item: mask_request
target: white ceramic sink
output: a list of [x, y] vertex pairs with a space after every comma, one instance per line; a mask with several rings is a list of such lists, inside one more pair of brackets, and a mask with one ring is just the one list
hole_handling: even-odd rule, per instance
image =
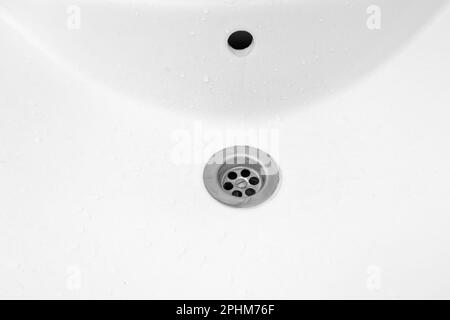
[[[450, 186], [449, 151], [450, 61], [450, 12], [447, 1], [399, 0], [358, 1], [340, 0], [152, 0], [0, 0], [0, 297], [67, 298], [268, 298], [450, 298]], [[268, 201], [251, 209], [231, 209], [214, 200], [203, 187], [202, 172], [207, 159], [216, 151], [234, 145], [251, 145], [270, 153], [279, 163], [282, 177], [278, 192]], [[255, 41], [245, 55], [230, 49], [226, 40], [237, 29], [251, 32]]]
[[[245, 110], [270, 116], [282, 107], [297, 107], [307, 101], [330, 93], [354, 81], [387, 59], [441, 8], [445, 0], [424, 1], [420, 0], [379, 0], [375, 6], [372, 0], [349, 1], [345, 0], [295, 1], [251, 0], [230, 1], [216, 0], [179, 0], [103, 1], [81, 0], [75, 6], [72, 0], [55, 1], [51, 0], [3, 0], [4, 6], [24, 30], [50, 52], [84, 75], [97, 79], [114, 89], [145, 101], [179, 109], [197, 108], [217, 114], [228, 114]], [[227, 38], [233, 31], [242, 29], [251, 32], [255, 40], [255, 45], [250, 55], [245, 58], [234, 56], [227, 46]], [[382, 29], [374, 31], [378, 26]]]

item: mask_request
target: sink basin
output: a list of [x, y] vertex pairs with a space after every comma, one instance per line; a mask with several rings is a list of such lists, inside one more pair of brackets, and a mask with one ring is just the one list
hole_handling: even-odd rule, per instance
[[[177, 109], [194, 109], [226, 115], [246, 109], [252, 113], [271, 113], [285, 107], [297, 107], [334, 92], [366, 74], [388, 58], [441, 8], [445, 0], [424, 1], [420, 0], [379, 0], [376, 7], [371, 0], [350, 1], [346, 0], [296, 1], [204, 0], [78, 1], [76, 7], [71, 0], [58, 1], [46, 0], [38, 2], [32, 0], [22, 1], [6, 0], [1, 3], [30, 36], [82, 74], [98, 80], [110, 87], [146, 102]], [[229, 50], [227, 40], [230, 34], [237, 30], [246, 30], [254, 36], [254, 46], [249, 54], [243, 57]]]
[[[270, 0], [0, 0], [0, 298], [279, 299], [349, 298], [366, 299], [450, 298], [450, 214], [449, 126], [450, 84], [450, 8], [447, 1], [401, 0]], [[255, 207], [234, 208], [223, 205], [209, 194], [203, 181], [206, 163], [219, 150], [235, 150], [234, 146], [261, 150], [277, 163], [276, 190]], [[265, 166], [226, 167], [207, 181], [220, 192], [218, 176], [231, 185], [228, 200], [238, 185], [246, 195], [251, 177], [261, 179], [252, 186], [255, 193], [271, 181], [256, 171]], [[242, 179], [245, 167], [253, 170], [247, 180]]]

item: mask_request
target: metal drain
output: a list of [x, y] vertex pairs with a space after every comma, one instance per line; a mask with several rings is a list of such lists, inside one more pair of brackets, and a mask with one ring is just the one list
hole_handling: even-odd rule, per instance
[[245, 146], [236, 146], [221, 150], [213, 155], [205, 167], [203, 177], [206, 188], [213, 198], [224, 204], [235, 207], [248, 207], [255, 206], [267, 200], [276, 191], [279, 181], [279, 168], [273, 159], [266, 153], [256, 148]]

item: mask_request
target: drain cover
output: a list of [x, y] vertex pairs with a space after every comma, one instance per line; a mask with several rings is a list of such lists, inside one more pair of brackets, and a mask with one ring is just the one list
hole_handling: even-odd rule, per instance
[[276, 191], [279, 181], [279, 169], [277, 165], [270, 155], [256, 148], [245, 146], [236, 146], [224, 149], [214, 154], [210, 159], [205, 167], [203, 177], [205, 186], [208, 191], [215, 199], [224, 204], [234, 207], [250, 207], [255, 206], [267, 200]]

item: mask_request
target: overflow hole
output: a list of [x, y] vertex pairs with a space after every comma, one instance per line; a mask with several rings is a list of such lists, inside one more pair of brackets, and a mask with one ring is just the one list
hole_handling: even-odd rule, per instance
[[253, 43], [254, 39], [252, 34], [247, 31], [241, 30], [233, 33], [229, 36], [228, 40], [228, 44], [231, 49], [242, 52], [244, 50], [248, 49]]

